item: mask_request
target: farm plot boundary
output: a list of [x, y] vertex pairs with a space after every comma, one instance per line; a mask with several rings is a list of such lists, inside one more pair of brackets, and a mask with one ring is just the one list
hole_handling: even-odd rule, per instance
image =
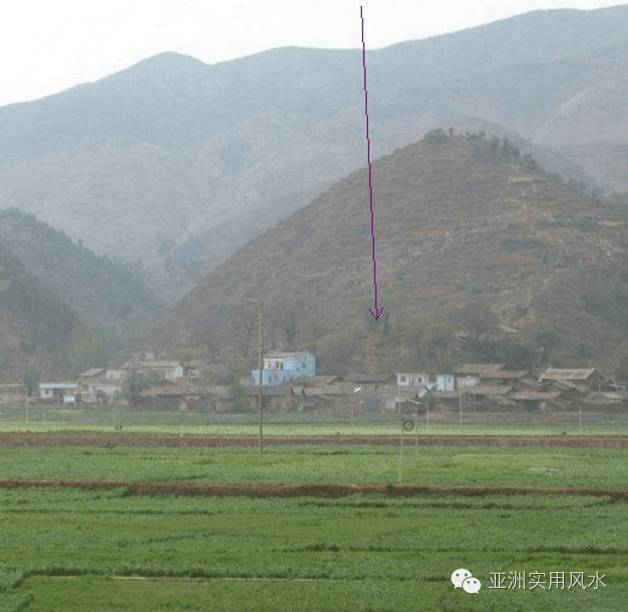
[[296, 484], [209, 484], [170, 482], [114, 481], [94, 480], [36, 480], [6, 479], [0, 481], [0, 488], [9, 489], [36, 488], [54, 489], [105, 490], [123, 489], [134, 495], [165, 495], [232, 497], [233, 496], [256, 497], [343, 497], [358, 494], [379, 494], [393, 496], [413, 496], [424, 495], [457, 496], [567, 495], [606, 497], [616, 500], [628, 501], [628, 489], [579, 487], [523, 487], [489, 486], [390, 485], [386, 484], [354, 485], [343, 485], [328, 483]]
[[[254, 447], [258, 445], [257, 436], [224, 436], [192, 434], [111, 433], [22, 432], [1, 432], [0, 437], [0, 447], [88, 447], [105, 448], [128, 447], [165, 447], [170, 448], [203, 447]], [[446, 435], [423, 435], [405, 434], [404, 439], [420, 446], [455, 446], [579, 448], [628, 448], [628, 436], [620, 435], [473, 435], [466, 434]], [[321, 445], [330, 444], [353, 445], [399, 445], [401, 435], [336, 435], [330, 434], [315, 436], [302, 435], [286, 436], [265, 436], [265, 445]]]

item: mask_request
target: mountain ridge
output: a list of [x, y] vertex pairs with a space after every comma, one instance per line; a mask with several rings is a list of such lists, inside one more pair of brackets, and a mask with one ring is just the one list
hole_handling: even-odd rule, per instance
[[[29, 211], [100, 253], [116, 254], [128, 261], [141, 261], [150, 271], [150, 284], [171, 303], [238, 247], [308, 201], [332, 183], [364, 163], [359, 51], [285, 47], [211, 65], [169, 52], [96, 82], [40, 101], [0, 108], [0, 133], [4, 134], [0, 165], [0, 208], [12, 206]], [[475, 115], [503, 126], [540, 147], [557, 151], [607, 192], [628, 192], [628, 179], [624, 171], [628, 154], [628, 111], [628, 6], [586, 11], [539, 11], [420, 41], [408, 41], [368, 52], [374, 156], [384, 155], [434, 127]], [[95, 229], [93, 219], [103, 216], [109, 220]]]

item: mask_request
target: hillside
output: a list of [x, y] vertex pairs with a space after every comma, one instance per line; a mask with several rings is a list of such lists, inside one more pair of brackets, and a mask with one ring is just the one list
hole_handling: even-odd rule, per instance
[[[255, 299], [266, 304], [268, 343], [272, 346], [306, 346], [318, 351], [323, 369], [415, 367], [418, 360], [448, 362], [438, 347], [449, 352], [455, 331], [463, 329], [475, 358], [501, 357], [514, 362], [538, 359], [538, 349], [552, 350], [554, 363], [587, 363], [605, 360], [628, 331], [627, 217], [616, 209], [578, 194], [564, 184], [538, 171], [530, 160], [502, 142], [477, 137], [448, 136], [439, 131], [374, 163], [381, 301], [387, 315], [376, 324], [367, 313], [371, 302], [370, 242], [366, 171], [360, 170], [340, 181], [311, 203], [247, 245], [206, 277], [202, 284], [187, 295], [158, 328], [148, 344], [164, 348], [184, 346], [207, 352], [245, 358], [255, 349]], [[492, 341], [501, 334], [507, 329], [508, 339]], [[423, 352], [432, 344], [432, 356]]]
[[0, 211], [0, 242], [16, 256], [31, 276], [35, 278], [67, 306], [76, 311], [85, 327], [106, 332], [113, 342], [120, 342], [141, 333], [162, 311], [162, 306], [152, 291], [142, 279], [139, 271], [135, 271], [109, 257], [97, 255], [81, 244], [74, 242], [64, 234], [39, 221], [34, 216], [12, 209]]
[[5, 249], [0, 239], [0, 380], [19, 375], [29, 368], [36, 368], [47, 373], [59, 373], [65, 369], [70, 345], [85, 333], [77, 313], [66, 305], [26, 270], [24, 265]]
[[[303, 205], [336, 180], [364, 164], [359, 51], [281, 48], [212, 66], [172, 52], [151, 58], [115, 75], [33, 102], [0, 108], [0, 208], [12, 206], [29, 211], [97, 251], [144, 263], [150, 269], [150, 283], [171, 301], [241, 245]], [[376, 157], [409, 142], [430, 127], [475, 116], [500, 125], [546, 151], [560, 150], [566, 173], [584, 174], [606, 191], [628, 192], [628, 176], [625, 172], [628, 147], [628, 6], [605, 9], [540, 11], [456, 33], [400, 44], [369, 52], [371, 127]]]

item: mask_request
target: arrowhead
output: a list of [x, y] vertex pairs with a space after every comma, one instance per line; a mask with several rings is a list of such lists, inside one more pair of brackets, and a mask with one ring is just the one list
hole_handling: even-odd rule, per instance
[[379, 320], [383, 314], [384, 308], [379, 308], [375, 307], [377, 308], [369, 308], [369, 311], [371, 315], [375, 320]]

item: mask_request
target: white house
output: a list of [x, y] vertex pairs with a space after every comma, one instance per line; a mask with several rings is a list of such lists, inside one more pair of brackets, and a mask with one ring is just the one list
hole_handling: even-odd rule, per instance
[[456, 388], [455, 379], [456, 378], [454, 374], [436, 374], [436, 382], [435, 391], [455, 391]]
[[430, 377], [428, 373], [414, 373], [396, 373], [397, 383], [397, 387], [415, 387], [417, 388], [430, 386]]
[[58, 402], [65, 404], [76, 404], [76, 394], [78, 387], [78, 385], [74, 383], [40, 383], [39, 385], [40, 399], [44, 401]]

